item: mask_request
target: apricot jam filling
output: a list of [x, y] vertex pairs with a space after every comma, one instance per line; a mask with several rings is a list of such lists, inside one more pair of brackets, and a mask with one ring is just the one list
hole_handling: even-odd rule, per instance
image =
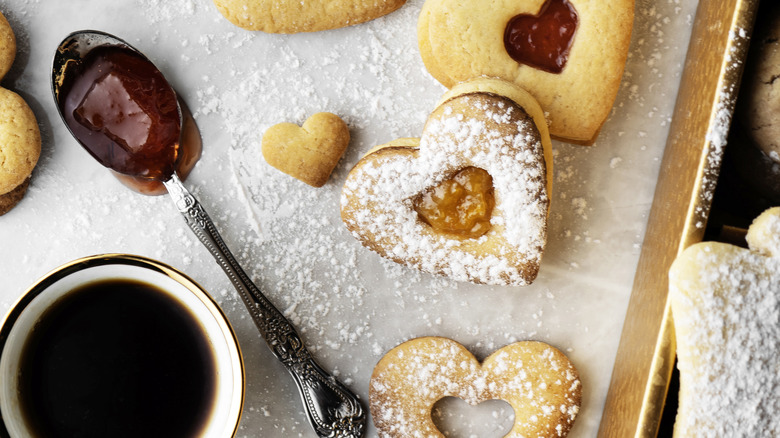
[[492, 178], [487, 171], [474, 167], [468, 167], [461, 170], [450, 178], [424, 192], [414, 200], [414, 208], [422, 221], [428, 224], [436, 231], [451, 234], [465, 238], [476, 238], [485, 234], [491, 227], [490, 221], [495, 202]]

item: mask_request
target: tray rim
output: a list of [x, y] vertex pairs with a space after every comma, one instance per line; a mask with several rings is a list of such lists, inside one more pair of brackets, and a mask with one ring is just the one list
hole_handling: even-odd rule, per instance
[[690, 245], [702, 241], [712, 202], [712, 195], [719, 173], [728, 130], [733, 113], [749, 42], [760, 0], [701, 0], [697, 8], [682, 77], [644, 240], [598, 433], [598, 437], [655, 437], [658, 432], [675, 360], [674, 326], [668, 296], [668, 269], [677, 255]]

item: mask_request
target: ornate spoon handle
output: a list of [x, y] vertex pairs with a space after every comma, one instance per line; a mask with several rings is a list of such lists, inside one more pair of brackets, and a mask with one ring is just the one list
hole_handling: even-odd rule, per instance
[[312, 426], [320, 437], [362, 437], [366, 418], [361, 404], [353, 393], [319, 366], [305, 347], [296, 330], [251, 281], [223, 242], [214, 225], [201, 205], [185, 188], [176, 174], [163, 183], [191, 229], [212, 254], [234, 285], [250, 313], [256, 325], [276, 357], [284, 364], [295, 380]]

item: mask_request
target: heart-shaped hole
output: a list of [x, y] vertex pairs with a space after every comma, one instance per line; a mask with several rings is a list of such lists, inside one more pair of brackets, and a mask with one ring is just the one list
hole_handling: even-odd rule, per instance
[[469, 404], [457, 397], [445, 397], [434, 404], [431, 415], [434, 425], [448, 438], [497, 438], [504, 437], [512, 428], [515, 416], [514, 411], [508, 403], [502, 400], [489, 400], [474, 406]]

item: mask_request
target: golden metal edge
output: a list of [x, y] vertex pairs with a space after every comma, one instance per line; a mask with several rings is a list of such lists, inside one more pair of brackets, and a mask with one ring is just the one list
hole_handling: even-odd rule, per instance
[[[656, 437], [659, 428], [675, 358], [674, 328], [668, 297], [668, 267], [684, 248], [702, 239], [725, 144], [724, 121], [727, 129], [730, 124], [752, 27], [758, 7], [758, 0], [702, 0], [698, 6], [685, 67], [644, 242], [599, 431], [598, 437]], [[720, 45], [718, 52], [711, 49], [711, 44]]]
[[[236, 375], [240, 375], [240, 389], [231, 404], [238, 407], [228, 415], [234, 428], [229, 436], [234, 437], [240, 425], [245, 397], [245, 369], [243, 365], [243, 357], [238, 339], [227, 317], [210, 294], [194, 280], [182, 272], [164, 263], [143, 256], [115, 253], [108, 253], [83, 257], [66, 263], [48, 272], [33, 283], [17, 300], [0, 321], [0, 355], [12, 325], [7, 321], [15, 321], [23, 310], [38, 294], [55, 281], [72, 273], [89, 267], [107, 264], [127, 264], [151, 269], [169, 277], [189, 290], [207, 307], [221, 328], [222, 332], [229, 335], [228, 344], [233, 355], [238, 359], [233, 370]], [[0, 437], [8, 437], [8, 433], [0, 416]]]

